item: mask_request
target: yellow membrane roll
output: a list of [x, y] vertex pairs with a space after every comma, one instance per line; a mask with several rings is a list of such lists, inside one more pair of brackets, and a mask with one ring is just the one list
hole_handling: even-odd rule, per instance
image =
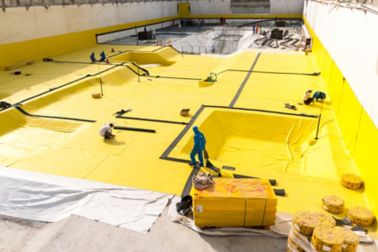
[[359, 176], [352, 174], [344, 174], [343, 176], [342, 174], [341, 182], [343, 186], [349, 189], [356, 190], [362, 187], [363, 183], [363, 181]]
[[335, 214], [338, 214], [343, 212], [344, 208], [344, 200], [334, 195], [329, 195], [331, 196], [327, 196], [322, 199], [323, 204], [323, 208], [328, 212]]
[[335, 230], [340, 233], [343, 237], [344, 241], [343, 242], [342, 248], [342, 252], [356, 252], [359, 242], [359, 238], [357, 234], [350, 230], [342, 227], [335, 227]]
[[336, 232], [336, 229], [333, 227], [325, 227], [319, 226], [314, 229], [313, 235], [311, 241], [312, 244], [315, 248], [317, 252], [342, 252], [342, 247], [344, 239], [342, 234], [340, 232]]
[[293, 224], [295, 229], [302, 234], [306, 236], [311, 236], [315, 227], [319, 226], [330, 227], [334, 227], [336, 223], [332, 216], [328, 214], [324, 213], [307, 211], [301, 211], [296, 213], [293, 219]]
[[351, 209], [350, 209], [348, 213], [348, 217], [352, 222], [354, 224], [366, 227], [371, 225], [374, 222], [375, 218], [373, 214], [369, 209], [361, 207], [356, 207]]

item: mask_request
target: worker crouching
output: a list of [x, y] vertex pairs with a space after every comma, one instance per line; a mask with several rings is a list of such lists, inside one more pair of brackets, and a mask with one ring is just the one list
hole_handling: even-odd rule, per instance
[[112, 132], [113, 127], [114, 129], [114, 124], [112, 123], [110, 123], [105, 125], [101, 128], [100, 133], [100, 137], [101, 135], [104, 139], [105, 140], [109, 140], [114, 138], [115, 136]]
[[313, 94], [312, 95], [312, 90], [307, 90], [303, 99], [304, 104], [309, 105], [314, 101], [319, 102], [324, 102], [325, 98], [326, 98], [326, 94], [324, 92], [318, 91], [317, 91]]

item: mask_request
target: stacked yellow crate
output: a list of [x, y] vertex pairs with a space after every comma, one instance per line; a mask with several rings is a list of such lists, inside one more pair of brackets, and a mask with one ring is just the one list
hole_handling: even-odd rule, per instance
[[274, 224], [276, 211], [277, 200], [273, 190], [270, 185], [268, 180], [258, 179], [242, 179], [220, 178], [216, 178], [212, 187], [202, 191], [194, 189], [193, 197], [194, 217], [195, 224], [199, 227], [245, 227], [270, 226]]

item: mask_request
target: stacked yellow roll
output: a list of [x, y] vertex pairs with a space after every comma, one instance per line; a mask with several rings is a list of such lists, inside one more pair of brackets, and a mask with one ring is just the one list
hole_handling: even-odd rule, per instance
[[335, 228], [333, 227], [327, 227], [317, 226], [314, 230], [313, 235], [311, 241], [312, 244], [315, 248], [317, 252], [342, 252], [342, 248], [344, 239], [342, 234], [339, 232], [335, 232]]
[[363, 183], [363, 181], [359, 176], [352, 174], [343, 174], [341, 180], [341, 184], [345, 187], [349, 189], [356, 190], [362, 187]]
[[335, 214], [338, 214], [343, 212], [344, 210], [344, 200], [334, 195], [329, 195], [331, 196], [327, 196], [322, 199], [323, 204], [323, 208], [328, 212]]
[[342, 252], [356, 252], [359, 242], [359, 238], [357, 234], [350, 230], [342, 227], [335, 227], [335, 231], [341, 234], [343, 238]]
[[362, 226], [366, 227], [372, 225], [375, 219], [375, 218], [373, 214], [369, 209], [361, 207], [357, 207], [350, 209], [348, 213], [348, 217], [352, 222], [353, 224]]
[[314, 228], [318, 226], [325, 227], [334, 227], [336, 223], [332, 216], [328, 214], [324, 213], [307, 211], [301, 211], [296, 213], [293, 219], [293, 225], [296, 230], [303, 235], [309, 237], [313, 234]]

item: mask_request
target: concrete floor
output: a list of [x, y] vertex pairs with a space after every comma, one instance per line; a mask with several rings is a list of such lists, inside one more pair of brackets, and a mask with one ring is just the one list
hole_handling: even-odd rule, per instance
[[240, 237], [236, 236], [226, 237], [211, 237], [201, 235], [189, 229], [182, 225], [171, 222], [164, 212], [148, 234], [139, 233], [86, 219], [78, 216], [73, 216], [56, 223], [47, 223], [35, 222], [5, 217], [0, 217], [0, 251], [13, 252], [51, 252], [68, 251], [72, 252], [81, 251], [88, 251], [92, 252], [101, 251], [113, 252], [122, 251], [189, 251], [197, 252], [218, 251], [242, 251], [277, 252], [286, 251], [286, 240], [266, 237]]
[[[153, 31], [155, 35], [155, 39], [147, 40], [138, 40], [136, 34], [129, 34], [124, 37], [109, 41], [104, 38], [106, 44], [123, 45], [154, 45], [158, 44], [167, 45], [171, 45], [179, 51], [184, 53], [193, 54], [205, 54], [228, 55], [246, 49], [272, 50], [297, 51], [303, 49], [305, 45], [304, 32], [302, 27], [302, 23], [296, 20], [285, 20], [287, 26], [283, 27], [276, 27], [274, 20], [263, 20], [252, 19], [248, 20], [228, 20], [227, 25], [220, 25], [217, 20], [205, 20], [206, 24], [201, 25], [196, 22], [179, 28], [178, 24], [154, 30], [154, 27], [146, 27], [147, 30]], [[273, 29], [278, 29], [284, 32], [283, 40], [271, 39], [271, 33]], [[259, 32], [252, 32], [253, 28], [257, 23], [260, 28]]]

